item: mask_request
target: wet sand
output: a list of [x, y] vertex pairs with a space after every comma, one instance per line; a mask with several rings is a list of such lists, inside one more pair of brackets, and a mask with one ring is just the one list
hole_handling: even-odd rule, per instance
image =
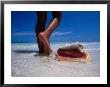
[[[38, 45], [30, 43], [22, 44], [18, 43], [14, 43], [13, 45], [12, 43], [11, 66], [11, 75], [14, 77], [99, 77], [100, 75], [100, 56], [99, 43], [86, 43], [85, 46], [87, 49], [87, 50], [91, 56], [91, 58], [90, 62], [86, 64], [87, 63], [77, 62], [62, 62], [55, 60], [54, 56], [50, 57], [42, 56], [44, 55], [39, 55], [37, 51], [38, 51], [37, 46]], [[66, 43], [53, 43], [55, 44], [51, 44], [52, 49], [54, 53], [55, 53], [57, 49], [65, 44]]]

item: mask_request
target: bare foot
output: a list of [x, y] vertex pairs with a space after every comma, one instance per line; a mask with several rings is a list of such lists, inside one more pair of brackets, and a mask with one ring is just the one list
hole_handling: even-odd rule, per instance
[[46, 34], [45, 32], [40, 32], [42, 33], [39, 33], [38, 37], [41, 42], [42, 42], [43, 46], [44, 53], [48, 55], [51, 53], [51, 47], [50, 49], [49, 39]]
[[45, 53], [44, 52], [43, 47], [43, 43], [42, 45], [41, 40], [38, 44], [39, 50], [39, 54]]
[[39, 40], [38, 35], [37, 37], [37, 41], [39, 50], [39, 54], [40, 54], [44, 53], [43, 46], [42, 42]]

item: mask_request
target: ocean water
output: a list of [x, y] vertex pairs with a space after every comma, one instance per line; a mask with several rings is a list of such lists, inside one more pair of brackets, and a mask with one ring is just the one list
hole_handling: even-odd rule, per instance
[[[16, 50], [20, 49], [27, 50], [33, 50], [34, 52], [34, 50], [37, 51], [38, 51], [38, 48], [37, 43], [12, 43], [12, 49], [16, 49]], [[80, 42], [84, 47], [86, 50], [100, 50], [100, 42]], [[69, 45], [74, 44], [73, 42], [54, 42], [56, 43], [51, 43], [51, 48], [55, 50], [55, 52], [58, 48]]]
[[[88, 64], [77, 62], [62, 62], [54, 60], [54, 58], [52, 58], [50, 59], [44, 56], [40, 55], [38, 55], [37, 50], [38, 52], [38, 48], [36, 43], [12, 43], [11, 48], [11, 75], [15, 77], [48, 77], [96, 77], [100, 76], [100, 43], [98, 42], [80, 42], [85, 48], [89, 53], [91, 57], [91, 58]], [[63, 46], [72, 44], [72, 42], [59, 42], [55, 43], [51, 43], [51, 47], [54, 52], [56, 52], [59, 47], [63, 47]]]

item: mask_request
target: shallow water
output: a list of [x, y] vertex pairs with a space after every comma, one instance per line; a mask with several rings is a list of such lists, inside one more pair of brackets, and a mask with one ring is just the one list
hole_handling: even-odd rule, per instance
[[[28, 76], [35, 77], [67, 77], [95, 77], [100, 76], [100, 43], [96, 42], [92, 42], [86, 43], [88, 42], [82, 42], [82, 43], [87, 50], [91, 56], [91, 59], [89, 63], [87, 64], [79, 62], [62, 62], [54, 60], [54, 56], [50, 57], [47, 57], [43, 55], [38, 55], [38, 49], [36, 44], [30, 43], [16, 43], [12, 44], [11, 48], [12, 48], [11, 65], [11, 75], [15, 77], [30, 77]], [[72, 43], [66, 42], [61, 42], [59, 43], [52, 43], [51, 46], [54, 53], [56, 52], [58, 48]]]

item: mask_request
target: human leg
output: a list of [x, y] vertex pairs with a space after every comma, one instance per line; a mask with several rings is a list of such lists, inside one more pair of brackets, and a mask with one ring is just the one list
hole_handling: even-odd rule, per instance
[[43, 45], [39, 39], [38, 36], [39, 33], [44, 31], [45, 29], [45, 25], [47, 18], [47, 12], [45, 11], [38, 11], [37, 13], [36, 11], [37, 18], [37, 22], [35, 30], [36, 34], [37, 41], [39, 50], [39, 53], [44, 53], [43, 46]]
[[46, 54], [50, 54], [51, 50], [50, 44], [49, 43], [49, 39], [54, 30], [57, 28], [61, 20], [61, 12], [55, 11], [56, 12], [52, 12], [53, 16], [53, 17], [48, 26], [44, 32], [39, 33], [39, 37], [38, 35], [39, 40], [43, 43], [44, 47], [44, 51]]

